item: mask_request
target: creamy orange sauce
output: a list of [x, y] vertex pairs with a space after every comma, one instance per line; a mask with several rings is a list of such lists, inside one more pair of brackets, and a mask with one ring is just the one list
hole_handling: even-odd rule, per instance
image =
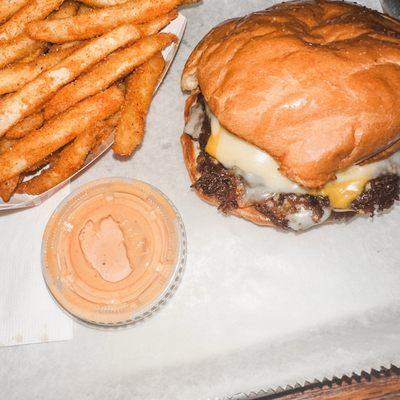
[[58, 302], [68, 311], [75, 316], [86, 321], [102, 324], [115, 324], [131, 320], [138, 311], [149, 305], [162, 295], [169, 283], [178, 261], [179, 251], [179, 239], [176, 214], [170, 203], [157, 191], [147, 184], [137, 181], [132, 182], [111, 180], [94, 182], [75, 194], [53, 216], [49, 222], [45, 232], [43, 253], [45, 278], [50, 290]]
[[103, 218], [99, 221], [94, 221], [90, 219], [86, 222], [79, 234], [79, 242], [80, 248], [83, 253], [86, 260], [101, 276], [105, 280], [111, 282], [117, 282], [126, 278], [132, 271], [131, 265], [127, 255], [127, 251], [125, 245], [125, 239], [124, 234], [118, 222], [114, 220], [112, 216], [108, 215], [107, 217]]

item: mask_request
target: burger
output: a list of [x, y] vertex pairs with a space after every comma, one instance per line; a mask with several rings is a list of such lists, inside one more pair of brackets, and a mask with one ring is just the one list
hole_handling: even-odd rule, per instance
[[193, 187], [201, 199], [217, 207], [223, 212], [241, 217], [260, 225], [269, 225], [284, 229], [303, 230], [322, 223], [347, 220], [357, 215], [371, 215], [390, 209], [399, 198], [400, 148], [400, 22], [367, 8], [343, 2], [312, 0], [279, 4], [268, 9], [222, 23], [205, 36], [190, 55], [182, 75], [182, 90], [190, 92], [185, 109], [186, 126], [181, 140], [185, 162]]

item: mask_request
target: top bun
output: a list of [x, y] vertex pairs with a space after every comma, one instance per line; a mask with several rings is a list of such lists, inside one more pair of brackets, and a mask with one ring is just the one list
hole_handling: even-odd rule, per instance
[[226, 129], [269, 153], [279, 163], [281, 171], [291, 179], [309, 188], [318, 188], [334, 178], [337, 171], [362, 161], [388, 156], [399, 148], [397, 141], [400, 137], [400, 22], [367, 8], [346, 2], [311, 1], [283, 3], [245, 17], [228, 21], [215, 28], [200, 42], [187, 61], [182, 79], [182, 89], [187, 90], [201, 90], [209, 107]]

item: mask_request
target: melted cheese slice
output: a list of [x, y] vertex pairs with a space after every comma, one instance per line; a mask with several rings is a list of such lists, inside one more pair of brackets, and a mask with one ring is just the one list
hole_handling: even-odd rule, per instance
[[269, 155], [257, 147], [234, 135], [221, 126], [218, 119], [207, 109], [211, 122], [211, 134], [206, 147], [206, 152], [227, 168], [235, 168], [239, 174], [243, 176], [251, 188], [262, 187], [261, 193], [265, 196], [274, 193], [291, 193], [320, 195], [328, 197], [332, 208], [339, 209], [348, 209], [353, 201], [362, 193], [368, 181], [377, 177], [388, 167], [388, 160], [382, 161], [361, 166], [355, 165], [337, 173], [337, 179], [328, 183], [322, 188], [318, 190], [309, 190], [290, 180], [280, 172], [278, 163]]

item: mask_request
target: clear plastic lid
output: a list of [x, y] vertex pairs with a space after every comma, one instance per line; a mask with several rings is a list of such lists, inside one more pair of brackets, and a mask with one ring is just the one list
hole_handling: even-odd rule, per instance
[[99, 327], [115, 327], [133, 324], [151, 315], [172, 296], [182, 278], [186, 257], [186, 237], [181, 217], [169, 199], [154, 187], [141, 181], [122, 178], [110, 178], [94, 181], [83, 186], [66, 198], [55, 211], [48, 223], [44, 234], [42, 248], [42, 265], [44, 278], [50, 292], [62, 309], [81, 322]]

